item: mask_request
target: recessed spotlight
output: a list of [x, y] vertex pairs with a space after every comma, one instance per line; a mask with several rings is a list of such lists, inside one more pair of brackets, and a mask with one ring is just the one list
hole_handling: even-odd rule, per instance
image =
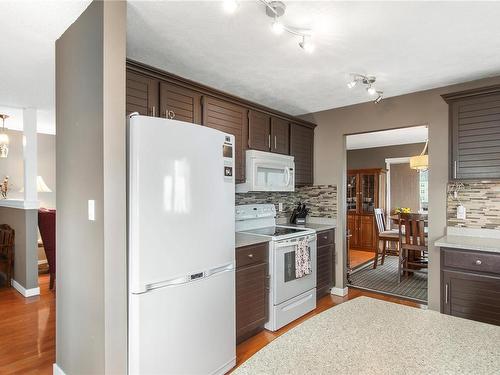
[[231, 14], [235, 13], [238, 7], [238, 2], [235, 0], [224, 0], [223, 4], [223, 8], [226, 13]]
[[372, 96], [375, 96], [373, 95], [377, 94], [377, 92], [376, 88], [374, 86], [370, 85], [367, 89], [368, 94]]
[[303, 35], [301, 43], [300, 41], [299, 44], [299, 46], [305, 51], [309, 53], [312, 53], [314, 50], [314, 46], [311, 41], [304, 36]]
[[278, 35], [282, 34], [284, 30], [284, 26], [279, 20], [275, 19], [275, 20], [272, 24], [272, 31], [277, 35]]

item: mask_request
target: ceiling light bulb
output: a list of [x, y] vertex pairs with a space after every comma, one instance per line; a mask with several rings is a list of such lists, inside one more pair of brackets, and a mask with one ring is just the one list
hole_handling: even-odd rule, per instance
[[277, 35], [283, 34], [284, 28], [283, 24], [276, 19], [275, 20], [272, 25], [272, 31]]
[[374, 86], [370, 85], [367, 89], [368, 94], [372, 96], [376, 94], [377, 92], [376, 88]]
[[313, 52], [315, 47], [314, 46], [311, 42], [310, 40], [306, 39], [305, 35], [300, 43], [299, 41], [299, 46], [305, 51], [309, 53], [311, 53]]
[[238, 6], [238, 2], [235, 0], [224, 0], [223, 4], [223, 8], [226, 13], [231, 14], [232, 14], [237, 10]]
[[357, 82], [356, 80], [353, 80], [347, 84], [347, 87], [350, 89], [354, 88], [356, 86]]

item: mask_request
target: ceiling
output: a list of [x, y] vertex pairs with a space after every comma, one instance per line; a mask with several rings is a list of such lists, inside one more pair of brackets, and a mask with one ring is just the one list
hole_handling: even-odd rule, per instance
[[424, 142], [428, 139], [428, 130], [427, 126], [418, 126], [412, 127], [365, 133], [353, 135], [348, 135], [346, 138], [346, 149], [349, 150], [388, 146], [410, 144]]
[[348, 90], [349, 72], [377, 75], [377, 87], [385, 92], [387, 97], [500, 74], [498, 54], [500, 50], [500, 33], [498, 29], [499, 2], [481, 3], [475, 2], [375, 2], [285, 1], [287, 9], [282, 21], [289, 25], [312, 28], [316, 50], [310, 55], [298, 47], [298, 39], [286, 33], [276, 37], [270, 30], [271, 19], [265, 15], [265, 6], [258, 1], [241, 1], [237, 13], [230, 15], [223, 12], [221, 2], [155, 2], [129, 1], [128, 13], [127, 53], [129, 57], [291, 114], [301, 114], [368, 101], [369, 97], [362, 87]]
[[[256, 0], [239, 2], [239, 8], [234, 15], [224, 14], [221, 1], [129, 1], [128, 9], [127, 53], [129, 57], [264, 105], [293, 114], [299, 114], [368, 101], [367, 93], [360, 86], [350, 90], [346, 87], [351, 72], [377, 75], [377, 88], [383, 90], [387, 97], [500, 74], [497, 52], [500, 48], [500, 35], [497, 31], [500, 2], [342, 2], [285, 1], [288, 9], [282, 19], [288, 25], [313, 29], [314, 53], [308, 54], [298, 47], [298, 39], [288, 34], [277, 36], [270, 31], [270, 19], [265, 15], [264, 6]], [[35, 107], [39, 109], [40, 128], [54, 130], [54, 42], [91, 2], [87, 1], [0, 1], [0, 33], [1, 47], [0, 70], [3, 74], [0, 84], [0, 107]]]

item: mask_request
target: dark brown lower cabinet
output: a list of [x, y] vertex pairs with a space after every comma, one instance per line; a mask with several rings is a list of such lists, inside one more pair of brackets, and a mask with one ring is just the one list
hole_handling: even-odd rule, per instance
[[317, 299], [329, 294], [333, 285], [334, 273], [334, 253], [335, 249], [334, 242], [334, 229], [322, 231], [317, 233]]
[[236, 249], [236, 342], [239, 343], [261, 331], [264, 329], [264, 325], [268, 320], [268, 306], [269, 284], [268, 261], [268, 243], [253, 245], [242, 247]]
[[496, 325], [500, 325], [500, 254], [463, 250], [450, 249], [444, 248], [441, 254], [441, 277], [442, 291], [441, 312], [446, 314]]

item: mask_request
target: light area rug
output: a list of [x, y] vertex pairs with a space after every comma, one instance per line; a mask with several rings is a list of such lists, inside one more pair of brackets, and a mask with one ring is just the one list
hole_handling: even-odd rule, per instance
[[394, 256], [386, 256], [384, 265], [378, 265], [376, 269], [373, 269], [372, 265], [363, 268], [352, 273], [350, 277], [351, 285], [355, 287], [359, 287], [382, 292], [388, 293], [392, 295], [399, 296], [412, 299], [423, 303], [427, 303], [427, 274], [415, 273], [407, 277], [403, 277], [401, 283], [398, 282], [398, 257]]
[[311, 318], [273, 341], [236, 369], [232, 374], [390, 374], [500, 374], [500, 327], [441, 314], [435, 311], [418, 309], [365, 297], [358, 297], [353, 300], [343, 303]]

